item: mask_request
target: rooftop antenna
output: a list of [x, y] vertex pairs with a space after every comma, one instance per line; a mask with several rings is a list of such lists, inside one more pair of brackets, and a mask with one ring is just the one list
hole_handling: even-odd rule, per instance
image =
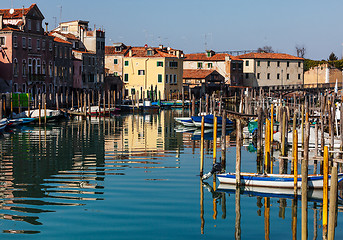
[[14, 12], [13, 4], [13, 0], [11, 0], [11, 9], [9, 11], [10, 14], [13, 14]]
[[60, 7], [60, 24], [62, 21], [62, 4]]
[[57, 18], [55, 17], [53, 17], [55, 23], [55, 27], [53, 28], [57, 28]]

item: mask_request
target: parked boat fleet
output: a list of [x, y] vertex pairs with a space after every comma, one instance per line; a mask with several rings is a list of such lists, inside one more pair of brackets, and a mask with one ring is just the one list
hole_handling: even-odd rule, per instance
[[[178, 123], [184, 126], [189, 127], [201, 127], [202, 117], [204, 117], [204, 127], [209, 128], [213, 128], [214, 124], [214, 115], [212, 114], [205, 115], [201, 114], [198, 115], [200, 116], [184, 117], [175, 117], [174, 120]], [[217, 117], [217, 127], [221, 128], [222, 126], [222, 117], [218, 116]], [[233, 122], [231, 120], [227, 119], [226, 120], [226, 127], [234, 125], [233, 124]]]
[[[42, 110], [35, 110], [25, 111], [16, 115], [14, 112], [12, 118], [8, 119], [9, 118], [4, 118], [0, 120], [0, 131], [2, 131], [9, 127], [15, 127], [19, 125], [23, 125], [28, 124], [35, 122], [38, 122], [40, 117], [42, 122], [46, 119], [48, 121], [53, 121], [65, 117], [65, 115], [62, 111], [58, 110], [52, 110], [48, 109], [46, 110], [40, 109]], [[46, 115], [45, 117], [45, 113], [46, 111]]]

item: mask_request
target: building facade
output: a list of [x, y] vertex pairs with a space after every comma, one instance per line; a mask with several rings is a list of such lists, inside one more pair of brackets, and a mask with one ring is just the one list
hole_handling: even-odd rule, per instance
[[126, 45], [122, 43], [116, 43], [112, 45], [114, 46], [106, 46], [105, 49], [105, 67], [108, 71], [108, 75], [123, 77], [123, 59], [126, 54], [131, 47]]
[[38, 94], [42, 92], [53, 93], [53, 89], [47, 89], [47, 86], [51, 86], [53, 83], [54, 67], [53, 69], [54, 59], [54, 46], [53, 37], [49, 36], [43, 29], [42, 24], [44, 17], [35, 3], [28, 8], [16, 9], [0, 9], [0, 65], [1, 69], [0, 73], [1, 83], [1, 90], [5, 92], [29, 92], [33, 94]]
[[309, 69], [309, 70], [304, 73], [304, 84], [311, 85], [313, 85], [313, 87], [317, 87], [318, 84], [335, 84], [337, 80], [338, 85], [341, 86], [342, 84], [342, 71], [336, 68], [331, 66], [327, 63], [325, 63]]
[[184, 69], [188, 69], [193, 70], [197, 69], [210, 70], [215, 70], [225, 78], [225, 84], [236, 86], [241, 85], [243, 80], [243, 62], [240, 58], [224, 53], [216, 53], [211, 50], [209, 50], [204, 53], [186, 54], [183, 65]]
[[140, 98], [149, 98], [153, 97], [155, 99], [159, 98], [165, 100], [175, 99], [182, 91], [183, 61], [183, 54], [180, 50], [176, 50], [169, 48], [162, 47], [154, 48], [146, 46], [144, 47], [130, 47], [123, 57], [123, 70], [124, 96], [127, 98], [131, 98], [137, 94]]
[[282, 86], [303, 84], [304, 82], [303, 65], [304, 59], [287, 54], [279, 53], [250, 53], [238, 56], [244, 61], [243, 66], [243, 85], [252, 87], [275, 86]]

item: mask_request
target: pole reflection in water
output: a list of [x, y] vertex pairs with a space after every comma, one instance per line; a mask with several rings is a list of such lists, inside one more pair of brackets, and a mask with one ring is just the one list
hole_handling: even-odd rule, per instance
[[241, 238], [241, 213], [240, 204], [241, 192], [241, 188], [238, 186], [236, 186], [235, 203], [236, 220], [235, 221], [235, 238], [236, 240], [240, 240]]
[[205, 223], [204, 216], [204, 196], [203, 183], [201, 179], [200, 182], [200, 211], [201, 227], [201, 234], [204, 234], [204, 227]]
[[270, 239], [270, 199], [269, 197], [265, 197], [264, 200], [264, 216], [265, 232], [265, 239], [268, 240]]
[[297, 239], [297, 199], [292, 199], [292, 239], [295, 240]]

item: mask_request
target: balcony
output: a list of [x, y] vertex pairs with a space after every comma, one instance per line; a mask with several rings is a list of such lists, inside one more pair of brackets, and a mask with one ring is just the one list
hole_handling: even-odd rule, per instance
[[29, 74], [28, 77], [29, 82], [45, 82], [46, 76], [45, 74]]

